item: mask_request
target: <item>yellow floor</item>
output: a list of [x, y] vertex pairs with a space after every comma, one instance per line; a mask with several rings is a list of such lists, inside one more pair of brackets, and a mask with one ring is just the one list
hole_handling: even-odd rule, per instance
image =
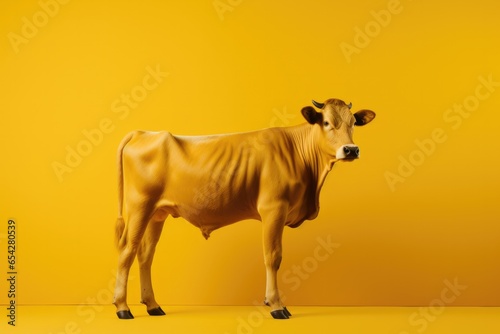
[[7, 325], [8, 317], [2, 316], [0, 327], [0, 333], [61, 334], [106, 333], [137, 333], [141, 334], [154, 333], [246, 334], [263, 333], [322, 333], [359, 334], [363, 333], [406, 334], [423, 333], [430, 334], [443, 333], [458, 334], [462, 333], [479, 334], [500, 333], [500, 308], [472, 308], [460, 307], [438, 308], [364, 307], [288, 307], [294, 316], [288, 320], [272, 320], [266, 308], [258, 306], [239, 307], [184, 306], [180, 307], [164, 306], [167, 316], [159, 317], [149, 317], [141, 304], [130, 307], [136, 318], [132, 320], [117, 320], [112, 306], [85, 306], [18, 306], [16, 313], [16, 327]]

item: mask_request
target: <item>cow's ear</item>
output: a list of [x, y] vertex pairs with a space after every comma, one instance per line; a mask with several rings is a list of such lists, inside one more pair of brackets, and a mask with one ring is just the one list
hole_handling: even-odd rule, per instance
[[374, 111], [368, 110], [360, 110], [354, 114], [355, 120], [356, 120], [354, 125], [357, 126], [361, 126], [365, 125], [369, 123], [374, 119], [376, 115]]
[[301, 112], [304, 117], [310, 124], [314, 124], [322, 122], [323, 115], [315, 110], [312, 106], [307, 106], [303, 108], [302, 108]]

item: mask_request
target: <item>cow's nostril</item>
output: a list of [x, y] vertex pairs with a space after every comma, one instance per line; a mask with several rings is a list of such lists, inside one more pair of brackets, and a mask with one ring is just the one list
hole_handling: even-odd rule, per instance
[[359, 156], [360, 152], [359, 148], [356, 148], [355, 152], [356, 156]]
[[343, 150], [346, 155], [349, 155], [351, 151], [350, 150], [347, 146], [344, 146]]

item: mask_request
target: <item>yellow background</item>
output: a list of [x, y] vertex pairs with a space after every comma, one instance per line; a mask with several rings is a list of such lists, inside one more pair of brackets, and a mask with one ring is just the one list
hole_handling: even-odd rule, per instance
[[[39, 1], [3, 2], [0, 9], [0, 108], [1, 112], [0, 149], [3, 158], [0, 169], [0, 269], [7, 271], [5, 244], [8, 218], [18, 223], [18, 304], [65, 304], [110, 303], [117, 255], [112, 241], [117, 202], [115, 152], [122, 137], [133, 129], [168, 130], [175, 134], [194, 135], [243, 131], [304, 122], [299, 111], [313, 99], [340, 98], [353, 104], [353, 109], [370, 108], [378, 114], [373, 124], [355, 130], [355, 142], [360, 146], [362, 158], [354, 163], [336, 165], [323, 187], [319, 217], [295, 230], [286, 229], [280, 287], [288, 305], [427, 305], [440, 296], [446, 280], [468, 286], [452, 305], [482, 306], [499, 305], [500, 255], [498, 130], [500, 89], [497, 85], [461, 124], [446, 121], [447, 110], [475, 95], [481, 77], [500, 81], [498, 4], [494, 1], [438, 2], [401, 0], [390, 20], [378, 24], [373, 14], [393, 7], [394, 1], [337, 2], [331, 1], [305, 1], [221, 0], [226, 11], [218, 13], [213, 1], [71, 1], [53, 8], [45, 23]], [[259, 221], [246, 221], [214, 232], [207, 242], [198, 230], [181, 219], [168, 218], [152, 269], [157, 299], [163, 305], [252, 305], [263, 300], [265, 283]], [[68, 146], [74, 149], [86, 139], [82, 131], [95, 129], [107, 118], [113, 127], [81, 162], [59, 180], [53, 168], [54, 161], [64, 165]], [[446, 137], [403, 182], [388, 185], [387, 172], [397, 174], [402, 158], [418, 157], [416, 140], [426, 141], [437, 127]], [[122, 120], [112, 104], [142, 85], [150, 67], [169, 74]], [[319, 237], [339, 245], [324, 262], [315, 257]], [[34, 15], [40, 25], [25, 42], [13, 47], [12, 35], [22, 36], [26, 20], [33, 23]], [[138, 271], [133, 266], [128, 301], [139, 302]], [[346, 57], [341, 47], [349, 44], [358, 51]], [[3, 279], [0, 303], [7, 303]], [[358, 34], [369, 28], [368, 41]]]

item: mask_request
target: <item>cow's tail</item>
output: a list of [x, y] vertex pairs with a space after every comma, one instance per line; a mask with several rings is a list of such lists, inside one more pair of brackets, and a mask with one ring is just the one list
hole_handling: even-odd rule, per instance
[[119, 146], [117, 154], [118, 178], [118, 217], [116, 221], [115, 230], [115, 243], [117, 248], [121, 249], [125, 246], [126, 242], [126, 235], [125, 231], [126, 227], [125, 221], [123, 217], [123, 201], [124, 195], [123, 172], [123, 150], [126, 145], [132, 138], [134, 134], [130, 133], [124, 137]]

